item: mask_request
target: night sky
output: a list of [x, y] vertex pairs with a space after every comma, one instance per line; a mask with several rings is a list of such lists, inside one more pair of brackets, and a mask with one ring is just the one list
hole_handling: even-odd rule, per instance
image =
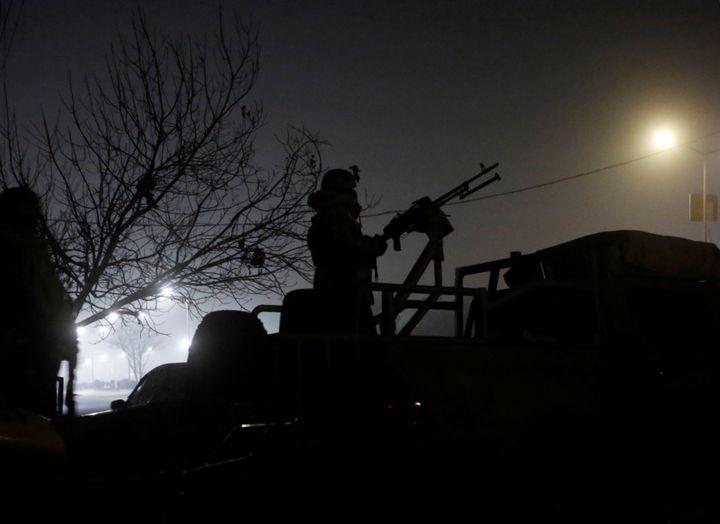
[[[653, 153], [650, 135], [660, 125], [672, 126], [683, 142], [720, 131], [720, 4], [716, 0], [672, 1], [336, 1], [222, 1], [225, 12], [250, 16], [259, 24], [262, 49], [261, 76], [254, 96], [263, 102], [270, 118], [259, 151], [269, 167], [275, 162], [272, 135], [288, 124], [304, 124], [330, 143], [323, 156], [326, 167], [360, 166], [362, 191], [380, 201], [368, 214], [400, 210], [424, 195], [435, 197], [477, 172], [480, 163], [499, 163], [502, 180], [473, 196], [490, 196], [570, 177]], [[687, 149], [678, 149], [643, 160], [545, 187], [446, 208], [456, 231], [446, 239], [446, 281], [451, 281], [453, 267], [507, 256], [511, 250], [527, 252], [601, 230], [632, 228], [702, 240], [702, 225], [688, 221], [688, 193], [702, 191], [701, 157]], [[70, 70], [76, 77], [100, 71], [103, 56], [117, 30], [128, 21], [135, 2], [60, 0], [27, 0], [13, 50], [9, 84], [23, 119], [32, 120], [40, 103], [51, 114]], [[216, 1], [143, 0], [150, 23], [171, 31], [203, 31], [213, 25]], [[401, 281], [425, 242], [423, 236], [408, 237], [400, 255], [389, 250], [379, 264], [381, 281]], [[708, 192], [720, 192], [720, 158], [708, 157]], [[363, 219], [366, 233], [378, 233], [393, 214]], [[719, 134], [692, 145], [700, 150], [717, 149]], [[710, 238], [720, 237], [713, 223]]]

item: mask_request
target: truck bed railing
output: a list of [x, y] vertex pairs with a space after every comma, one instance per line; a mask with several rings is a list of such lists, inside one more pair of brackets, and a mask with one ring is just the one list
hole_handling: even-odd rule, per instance
[[[422, 285], [393, 284], [388, 283], [373, 283], [370, 290], [379, 295], [380, 312], [374, 318], [380, 329], [380, 334], [387, 336], [409, 336], [429, 311], [449, 311], [462, 316], [463, 298], [469, 297], [475, 300], [480, 299], [486, 292], [485, 288], [464, 288]], [[283, 314], [283, 306], [275, 304], [261, 304], [252, 309], [252, 314], [257, 316], [264, 313]], [[397, 316], [405, 310], [414, 310], [413, 316], [398, 329], [397, 324]], [[402, 300], [397, 300], [397, 296], [402, 296]], [[474, 321], [481, 322], [481, 318]]]
[[[463, 298], [470, 297], [474, 300], [481, 299], [486, 292], [486, 288], [470, 288], [400, 284], [374, 283], [371, 290], [380, 294], [381, 311], [375, 318], [380, 327], [380, 334], [385, 335], [396, 335], [405, 336], [410, 335], [427, 313], [432, 310], [445, 311], [451, 311], [458, 315], [462, 315], [463, 303]], [[416, 310], [409, 320], [397, 331], [396, 321], [399, 314], [406, 309]], [[407, 296], [418, 295], [424, 295], [423, 299], [406, 298], [399, 303], [395, 298], [399, 295]], [[447, 300], [448, 296], [453, 300]]]

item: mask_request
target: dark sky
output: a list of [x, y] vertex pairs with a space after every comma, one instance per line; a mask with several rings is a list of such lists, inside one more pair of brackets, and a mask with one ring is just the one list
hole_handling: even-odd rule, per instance
[[[361, 189], [382, 200], [372, 213], [404, 208], [420, 196], [436, 197], [476, 172], [480, 163], [500, 163], [501, 180], [477, 195], [516, 190], [623, 162], [652, 152], [650, 134], [657, 125], [672, 125], [684, 141], [720, 131], [720, 4], [717, 0], [591, 1], [286, 1], [223, 1], [224, 10], [253, 17], [261, 27], [262, 71], [255, 95], [269, 112], [268, 136], [288, 124], [303, 123], [331, 143], [324, 160], [327, 167], [361, 166]], [[447, 208], [456, 231], [446, 241], [446, 280], [451, 280], [453, 267], [506, 256], [511, 250], [530, 251], [600, 230], [632, 228], [702, 240], [702, 224], [688, 222], [688, 193], [702, 191], [701, 157], [686, 150], [675, 150], [649, 159], [547, 187]], [[129, 20], [134, 3], [114, 0], [27, 0], [14, 50], [10, 84], [24, 115], [40, 103], [51, 110], [69, 69], [77, 76], [97, 70], [115, 32]], [[215, 18], [215, 1], [143, 0], [150, 22], [169, 30], [207, 31]], [[400, 281], [424, 243], [423, 237], [408, 238], [401, 256], [390, 251], [379, 264], [381, 281]], [[708, 191], [720, 192], [720, 159], [709, 157]], [[379, 232], [392, 215], [363, 220], [367, 233]], [[701, 149], [719, 148], [720, 135], [694, 144]], [[712, 224], [712, 239], [720, 235]]]

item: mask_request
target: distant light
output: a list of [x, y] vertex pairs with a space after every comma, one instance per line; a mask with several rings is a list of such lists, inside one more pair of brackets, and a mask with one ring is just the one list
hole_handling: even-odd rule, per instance
[[92, 363], [92, 359], [90, 358], [85, 358], [84, 360], [84, 364], [87, 365], [93, 364]]
[[76, 333], [78, 337], [81, 337], [85, 332], [86, 331], [84, 326], [80, 326], [76, 328]]
[[656, 131], [653, 136], [653, 143], [658, 149], [662, 150], [671, 148], [676, 145], [676, 139], [675, 135], [671, 130], [667, 129], [662, 129]]
[[118, 320], [119, 316], [119, 314], [118, 313], [113, 311], [108, 314], [108, 319], [110, 322], [114, 322]]
[[148, 346], [146, 350], [147, 352], [151, 352], [153, 350], [152, 346]]
[[99, 356], [99, 360], [102, 362], [107, 361], [108, 358], [106, 354], [102, 354]]
[[191, 347], [191, 342], [189, 338], [187, 337], [183, 337], [180, 342], [180, 348], [183, 350], [187, 350]]
[[161, 291], [162, 296], [167, 297], [168, 297], [172, 296], [173, 292], [173, 288], [171, 287], [163, 287]]

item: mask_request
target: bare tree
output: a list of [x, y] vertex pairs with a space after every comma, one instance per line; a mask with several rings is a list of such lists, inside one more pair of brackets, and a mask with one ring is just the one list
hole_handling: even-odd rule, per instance
[[155, 351], [165, 342], [162, 337], [157, 335], [145, 328], [140, 323], [130, 322], [114, 331], [107, 340], [107, 342], [119, 348], [123, 353], [127, 359], [130, 378], [138, 381], [149, 370], [150, 356]]
[[175, 298], [200, 314], [209, 299], [243, 304], [249, 295], [280, 293], [290, 275], [309, 276], [309, 262], [304, 240], [308, 217], [305, 202], [315, 187], [321, 168], [319, 139], [303, 127], [289, 129], [278, 141], [281, 151], [277, 164], [267, 169], [258, 165], [254, 142], [266, 119], [262, 105], [249, 99], [259, 71], [259, 48], [256, 29], [237, 18], [228, 26], [220, 13], [215, 33], [196, 37], [173, 38], [153, 32], [139, 7], [128, 36], [120, 36], [107, 56], [105, 74], [88, 77], [80, 84], [71, 81], [61, 114], [55, 119], [44, 118], [33, 134], [37, 155], [31, 164], [14, 139], [17, 135], [6, 129], [6, 147], [17, 154], [7, 157], [2, 170], [4, 185], [28, 183], [42, 195], [47, 206], [47, 233], [58, 268], [73, 301], [78, 326], [90, 324], [113, 312], [137, 316], [142, 311], [156, 308], [156, 298], [164, 286], [172, 286]]

